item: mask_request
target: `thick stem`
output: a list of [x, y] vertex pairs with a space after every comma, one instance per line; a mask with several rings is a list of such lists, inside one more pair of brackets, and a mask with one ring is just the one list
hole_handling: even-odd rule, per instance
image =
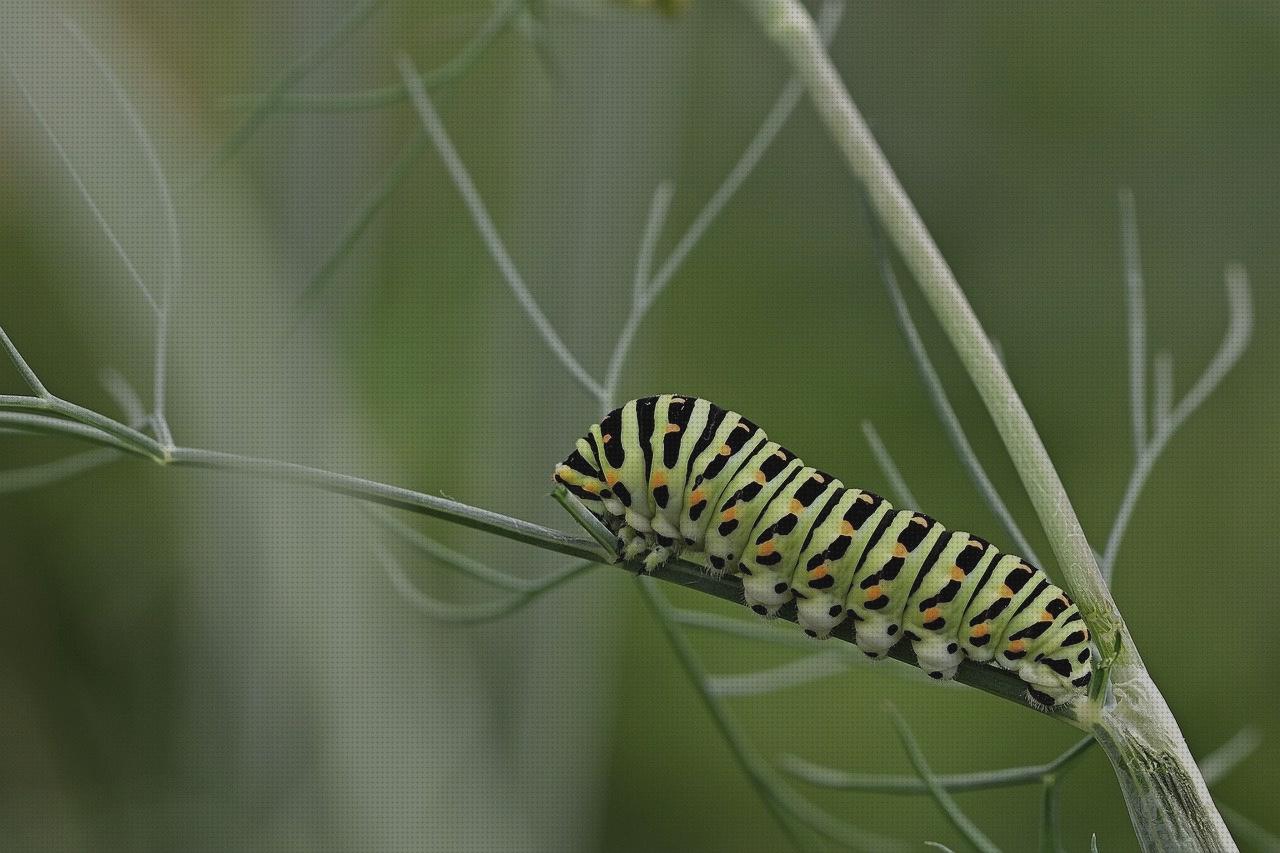
[[1150, 678], [1127, 631], [1063, 485], [1018, 394], [962, 289], [842, 82], [819, 37], [812, 19], [800, 0], [743, 0], [784, 54], [801, 80], [854, 178], [863, 186], [875, 215], [916, 280], [987, 408], [1051, 543], [1068, 586], [1104, 654], [1113, 654], [1109, 674], [1115, 689], [1115, 706], [1098, 713], [1097, 730], [1117, 747], [1110, 754], [1139, 838], [1147, 851], [1236, 849], [1207, 791], [1168, 706]]
[[[1120, 784], [1134, 830], [1144, 851], [1237, 851], [1237, 847], [1212, 803], [1208, 790], [1185, 743], [1173, 723], [1171, 712], [1152, 682], [1144, 676], [1141, 684], [1130, 684], [1127, 690], [1149, 696], [1149, 704], [1138, 705], [1131, 701], [1121, 702], [1105, 711], [1094, 729], [1095, 736], [1110, 760]], [[1169, 726], [1151, 726], [1152, 715], [1169, 720]]]

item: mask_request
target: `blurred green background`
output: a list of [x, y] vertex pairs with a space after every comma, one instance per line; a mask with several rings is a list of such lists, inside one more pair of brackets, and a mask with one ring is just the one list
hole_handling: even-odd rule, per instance
[[[602, 568], [503, 621], [467, 628], [430, 621], [399, 597], [378, 566], [381, 535], [349, 502], [225, 475], [120, 462], [70, 482], [0, 497], [0, 847], [17, 850], [774, 850], [785, 844], [625, 573]], [[1243, 262], [1255, 287], [1256, 337], [1236, 370], [1170, 445], [1139, 504], [1120, 558], [1114, 593], [1194, 752], [1204, 755], [1247, 725], [1264, 741], [1214, 795], [1275, 834], [1274, 791], [1280, 783], [1280, 649], [1274, 557], [1280, 256], [1280, 13], [1274, 3], [854, 3], [832, 47], [837, 66], [1005, 359], [1096, 547], [1103, 545], [1132, 464], [1125, 310], [1117, 190], [1133, 189], [1141, 234], [1152, 351], [1172, 351], [1179, 397], [1217, 349], [1226, 324], [1223, 266]], [[369, 111], [271, 113], [216, 172], [206, 169], [248, 114], [240, 95], [268, 90], [350, 13], [342, 2], [134, 2], [61, 6], [103, 54], [155, 140], [181, 222], [183, 269], [175, 281], [169, 417], [179, 443], [286, 459], [381, 479], [569, 530], [548, 494], [550, 468], [601, 412], [548, 351], [504, 284], [434, 150], [416, 160], [315, 300], [298, 301], [419, 126], [406, 101]], [[701, 1], [675, 19], [582, 1], [541, 5], [542, 37], [506, 31], [464, 77], [433, 94], [531, 290], [582, 363], [601, 376], [630, 303], [632, 267], [655, 184], [670, 177], [678, 188], [658, 255], [664, 256], [735, 160], [788, 74], [738, 3]], [[623, 375], [619, 399], [676, 390], [730, 405], [844, 481], [892, 494], [862, 437], [862, 420], [874, 422], [926, 512], [1007, 541], [951, 451], [914, 370], [876, 271], [854, 188], [811, 108], [805, 103], [648, 315]], [[21, 79], [147, 282], [163, 282], [167, 244], [160, 194], [109, 84], [49, 4], [5, 0], [0, 118], [0, 321], [55, 393], [118, 415], [99, 374], [114, 367], [150, 398], [152, 318], [17, 90]], [[941, 689], [897, 663], [859, 667], [771, 695], [725, 701], [761, 756], [791, 753], [851, 771], [909, 773], [884, 703], [902, 708], [940, 773], [1046, 761], [1074, 740], [1074, 730], [967, 688]], [[488, 2], [388, 3], [293, 86], [293, 91], [338, 92], [395, 84], [397, 53], [428, 69], [450, 60], [489, 16]], [[1070, 851], [1136, 847], [1110, 766], [1094, 749], [1063, 784], [1062, 822]], [[979, 455], [1042, 554], [1050, 551], [981, 406], [919, 296], [904, 282], [923, 333]], [[799, 789], [844, 820], [907, 842], [963, 843], [927, 799]], [[1040, 795], [1034, 787], [959, 796], [970, 816], [1007, 850], [1035, 849]], [[533, 578], [565, 561], [437, 522], [423, 528], [491, 564]], [[741, 674], [793, 660], [795, 651], [691, 633], [708, 671]], [[15, 469], [78, 451], [71, 443], [0, 435], [2, 466]], [[431, 592], [467, 602], [490, 594], [423, 562], [410, 572]], [[676, 604], [734, 615], [735, 607], [664, 587]], [[22, 393], [19, 374], [4, 367], [2, 393]]]

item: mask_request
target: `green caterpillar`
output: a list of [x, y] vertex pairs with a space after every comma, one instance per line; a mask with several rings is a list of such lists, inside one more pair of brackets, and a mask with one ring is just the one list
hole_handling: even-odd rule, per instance
[[632, 400], [593, 425], [566, 460], [556, 467], [554, 476], [622, 539], [626, 559], [642, 558], [650, 572], [677, 555], [702, 554], [710, 573], [741, 575], [746, 603], [759, 615], [770, 616], [796, 596], [799, 621], [811, 637], [824, 638], [851, 614], [857, 646], [871, 658], [882, 658], [903, 636], [910, 640], [921, 667], [936, 679], [952, 679], [964, 657], [1014, 670], [1028, 686], [1028, 700], [1045, 708], [1071, 701], [1083, 692], [1092, 678], [1088, 631], [1075, 604], [1037, 568], [967, 532], [951, 531], [925, 514], [895, 508], [876, 493], [845, 487], [837, 478], [807, 465], [745, 417], [693, 396], [665, 395]]

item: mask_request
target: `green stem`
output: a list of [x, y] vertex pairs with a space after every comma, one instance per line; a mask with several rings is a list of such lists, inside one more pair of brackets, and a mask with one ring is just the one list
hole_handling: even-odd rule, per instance
[[1102, 712], [1091, 706], [1085, 713], [1095, 717], [1095, 731], [1116, 768], [1139, 841], [1147, 852], [1179, 849], [1236, 850], [1164, 698], [1148, 674], [1101, 573], [1096, 558], [1039, 435], [996, 352], [947, 263], [858, 110], [824, 48], [813, 21], [800, 0], [743, 0], [804, 82], [811, 99], [851, 173], [868, 195], [872, 210], [915, 279], [979, 393], [1007, 449], [1052, 546], [1068, 586], [1101, 650], [1115, 650], [1113, 660], [1107, 660], [1116, 703]]

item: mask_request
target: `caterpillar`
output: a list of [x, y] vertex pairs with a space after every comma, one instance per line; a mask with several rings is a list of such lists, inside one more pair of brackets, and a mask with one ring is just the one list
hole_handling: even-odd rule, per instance
[[808, 465], [743, 416], [696, 397], [670, 394], [636, 399], [610, 412], [578, 441], [574, 450], [554, 471], [554, 477], [621, 539], [624, 559], [641, 559], [649, 572], [676, 556], [697, 557], [711, 574], [741, 576], [745, 603], [756, 613], [771, 618], [784, 603], [796, 598], [798, 619], [808, 635], [822, 639], [851, 615], [856, 645], [870, 658], [881, 659], [905, 636], [923, 669], [934, 679], [951, 680], [964, 658], [1013, 670], [1026, 685], [1029, 702], [1046, 708], [1075, 700], [1092, 677], [1088, 630], [1075, 603], [1039, 569], [969, 532], [949, 530], [928, 515], [894, 506], [873, 492], [846, 486], [836, 477]]

